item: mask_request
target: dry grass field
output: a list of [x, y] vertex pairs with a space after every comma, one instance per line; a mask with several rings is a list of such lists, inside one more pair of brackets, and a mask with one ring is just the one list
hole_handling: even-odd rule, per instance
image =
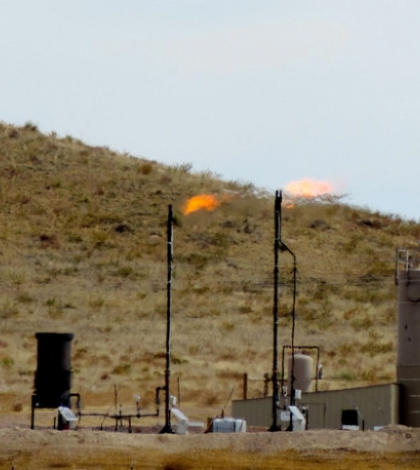
[[[223, 181], [211, 172], [194, 173], [186, 162], [171, 167], [100, 147], [90, 147], [70, 137], [41, 134], [31, 122], [19, 128], [2, 123], [0, 127], [0, 420], [27, 422], [36, 364], [36, 332], [72, 332], [76, 335], [72, 346], [73, 390], [82, 394], [84, 410], [106, 410], [114, 407], [114, 386], [118, 389], [118, 401], [127, 412], [134, 406], [133, 395], [140, 395], [143, 411], [154, 411], [154, 390], [164, 382], [166, 314], [166, 222], [169, 203], [174, 207], [174, 263], [172, 309], [172, 393], [180, 399], [182, 408], [191, 418], [204, 420], [230, 408], [230, 400], [242, 397], [242, 374], [250, 374], [250, 396], [262, 396], [264, 373], [272, 372], [273, 246], [273, 196], [248, 183]], [[320, 390], [387, 382], [395, 379], [396, 293], [394, 282], [394, 263], [396, 247], [416, 247], [420, 236], [420, 224], [393, 215], [373, 213], [367, 209], [352, 207], [333, 198], [329, 201], [303, 201], [283, 210], [282, 236], [297, 256], [298, 275], [296, 344], [320, 346], [324, 375]], [[279, 345], [291, 343], [292, 261], [287, 253], [280, 253]], [[217, 196], [221, 204], [213, 210], [182, 214], [186, 201], [199, 193]]]
[[418, 431], [401, 428], [391, 428], [377, 432], [310, 431], [303, 433], [255, 433], [223, 435], [219, 434], [185, 435], [186, 436], [149, 434], [144, 435], [82, 431], [73, 432], [16, 430], [0, 430], [0, 438], [3, 445], [0, 451], [0, 469], [50, 469], [57, 468], [78, 470], [93, 469], [197, 470], [202, 469], [219, 470], [223, 469], [244, 470], [350, 470], [356, 468], [363, 470], [399, 470], [418, 469], [420, 460], [420, 435]]

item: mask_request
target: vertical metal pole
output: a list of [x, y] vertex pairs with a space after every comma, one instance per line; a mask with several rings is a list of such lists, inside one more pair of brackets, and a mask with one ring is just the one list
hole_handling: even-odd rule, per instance
[[294, 368], [295, 364], [294, 351], [295, 328], [296, 318], [295, 312], [296, 298], [296, 276], [297, 272], [296, 259], [295, 255], [289, 250], [293, 257], [293, 295], [292, 318], [292, 332], [291, 336], [292, 356], [291, 384], [291, 405], [295, 406], [296, 402], [295, 397], [296, 396], [295, 389], [295, 372]]
[[248, 397], [248, 374], [246, 373], [244, 373], [243, 378], [243, 398], [245, 401]]
[[171, 424], [170, 401], [170, 350], [171, 328], [171, 305], [172, 283], [172, 271], [173, 249], [173, 214], [172, 205], [169, 205], [168, 210], [167, 233], [167, 321], [166, 344], [166, 357], [165, 380], [165, 426], [160, 432], [161, 434], [166, 433], [174, 433]]
[[272, 383], [273, 392], [272, 401], [272, 424], [268, 431], [275, 432], [281, 430], [281, 426], [278, 425], [278, 409], [277, 405], [279, 401], [278, 368], [278, 293], [279, 271], [279, 254], [281, 222], [281, 208], [282, 196], [281, 191], [276, 191], [275, 199], [274, 214], [275, 221], [274, 226], [275, 231], [274, 242], [274, 290], [273, 313], [273, 360]]
[[[295, 254], [290, 249], [284, 242], [281, 242], [281, 248], [289, 252], [293, 257], [293, 295], [292, 318], [292, 331], [291, 338], [292, 342], [291, 346], [292, 352], [291, 382], [290, 405], [295, 405], [295, 390], [294, 385], [295, 381], [294, 370], [294, 352], [295, 322], [296, 288], [297, 263]], [[290, 413], [290, 424], [286, 431], [293, 431], [293, 417]], [[282, 366], [282, 384], [283, 386], [284, 372], [284, 349], [283, 347]]]
[[181, 402], [180, 384], [180, 378], [178, 374], [177, 381], [177, 398], [178, 406], [180, 406]]
[[33, 394], [31, 398], [31, 423], [30, 427], [33, 431], [35, 424], [35, 400], [36, 398], [34, 394]]

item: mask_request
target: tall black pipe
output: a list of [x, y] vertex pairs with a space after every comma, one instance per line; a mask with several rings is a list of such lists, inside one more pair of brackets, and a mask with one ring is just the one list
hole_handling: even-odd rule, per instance
[[275, 432], [280, 431], [281, 427], [278, 423], [278, 409], [279, 395], [278, 372], [278, 294], [279, 272], [279, 253], [281, 233], [281, 211], [282, 195], [281, 191], [276, 191], [275, 197], [274, 214], [274, 288], [273, 311], [273, 359], [272, 382], [273, 395], [272, 396], [272, 424], [268, 431]]
[[160, 434], [169, 433], [174, 433], [171, 423], [170, 400], [170, 350], [171, 328], [171, 307], [172, 285], [172, 272], [173, 250], [173, 214], [172, 205], [168, 205], [167, 237], [167, 321], [166, 344], [166, 357], [165, 380], [165, 425], [160, 432]]
[[294, 384], [295, 380], [294, 373], [294, 341], [295, 337], [296, 309], [296, 301], [297, 279], [297, 262], [296, 257], [292, 250], [283, 242], [281, 240], [281, 250], [289, 252], [293, 258], [293, 293], [292, 316], [292, 328], [291, 337], [292, 359], [291, 382], [291, 405], [295, 405], [295, 393]]
[[291, 383], [291, 405], [295, 405], [295, 361], [294, 352], [295, 344], [294, 346], [295, 334], [295, 330], [296, 316], [295, 312], [296, 300], [296, 284], [297, 266], [296, 257], [292, 251], [289, 248], [288, 251], [292, 254], [293, 258], [293, 294], [292, 317], [292, 332], [291, 336], [292, 356], [292, 360]]
[[[296, 257], [292, 250], [283, 242], [281, 240], [281, 250], [289, 252], [293, 258], [293, 293], [292, 316], [292, 325], [291, 340], [292, 356], [291, 379], [291, 384], [290, 405], [294, 406], [296, 402], [295, 397], [295, 389], [294, 385], [295, 381], [294, 368], [295, 362], [294, 358], [294, 354], [295, 324], [296, 316], [295, 312], [296, 300], [296, 288], [297, 264]], [[293, 431], [293, 418], [291, 413], [290, 416], [290, 424], [287, 430], [289, 431]]]

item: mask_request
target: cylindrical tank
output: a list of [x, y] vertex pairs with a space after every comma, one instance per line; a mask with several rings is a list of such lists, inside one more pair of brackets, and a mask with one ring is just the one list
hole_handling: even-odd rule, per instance
[[[313, 359], [309, 356], [305, 354], [299, 353], [294, 353], [294, 363], [293, 367], [294, 371], [294, 376], [295, 380], [293, 385], [295, 390], [300, 390], [303, 392], [309, 392], [311, 384], [313, 373]], [[288, 379], [287, 383], [288, 389], [289, 396], [291, 391], [292, 363], [292, 356], [288, 356]]]
[[413, 254], [412, 250], [400, 250], [398, 254], [397, 263], [398, 305], [398, 329], [397, 336], [398, 340], [397, 353], [397, 382], [403, 386], [402, 397], [401, 424], [413, 427], [420, 427], [420, 270], [418, 262], [418, 251]]
[[54, 408], [62, 405], [69, 406], [69, 396], [71, 388], [71, 345], [74, 335], [70, 333], [36, 333], [35, 337], [38, 341], [37, 350], [37, 367], [34, 386], [35, 404], [36, 408]]

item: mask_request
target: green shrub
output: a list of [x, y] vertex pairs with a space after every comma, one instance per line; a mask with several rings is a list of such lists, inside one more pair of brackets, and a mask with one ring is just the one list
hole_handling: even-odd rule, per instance
[[115, 367], [114, 368], [112, 371], [113, 374], [118, 375], [126, 375], [130, 373], [132, 369], [132, 365], [130, 364], [124, 363], [126, 364], [121, 364]]

